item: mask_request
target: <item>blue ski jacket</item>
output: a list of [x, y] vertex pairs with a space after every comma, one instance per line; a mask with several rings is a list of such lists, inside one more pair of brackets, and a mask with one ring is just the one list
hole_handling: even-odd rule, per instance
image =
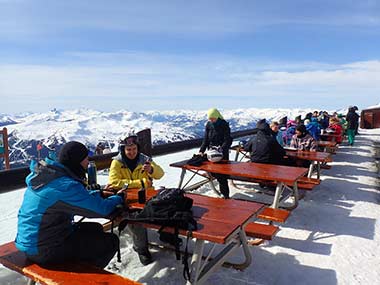
[[105, 217], [112, 213], [118, 205], [123, 203], [121, 196], [114, 195], [106, 199], [102, 198], [99, 191], [89, 191], [85, 188], [85, 184], [63, 165], [48, 158], [38, 163], [34, 160], [30, 165], [31, 173], [27, 176], [26, 181], [27, 187], [21, 207], [18, 214], [18, 230], [15, 242], [17, 248], [29, 255], [35, 255], [45, 249], [50, 249], [61, 244], [74, 230], [74, 224], [73, 219], [74, 215], [78, 215], [93, 218]]

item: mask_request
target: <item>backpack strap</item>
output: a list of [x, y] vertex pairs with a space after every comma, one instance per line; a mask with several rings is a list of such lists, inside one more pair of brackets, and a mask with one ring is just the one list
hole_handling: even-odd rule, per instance
[[188, 261], [189, 254], [188, 253], [188, 246], [189, 240], [192, 236], [192, 231], [190, 230], [188, 230], [186, 244], [185, 249], [182, 260], [182, 264], [184, 265], [183, 272], [183, 276], [186, 281], [190, 281], [190, 273]]

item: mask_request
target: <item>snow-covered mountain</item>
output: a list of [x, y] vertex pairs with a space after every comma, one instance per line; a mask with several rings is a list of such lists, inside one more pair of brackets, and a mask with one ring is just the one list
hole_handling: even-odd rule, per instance
[[[132, 130], [136, 132], [149, 127], [152, 132], [153, 145], [202, 137], [206, 120], [206, 111], [191, 111], [187, 110], [175, 111], [151, 111], [143, 113], [132, 112], [124, 110], [112, 113], [107, 113], [89, 109], [71, 110], [54, 110], [43, 113], [29, 113], [14, 115], [0, 115], [0, 125], [8, 128], [11, 156], [11, 160], [24, 160], [37, 154], [36, 147], [39, 141], [44, 147], [41, 153], [42, 158], [48, 151], [47, 147], [54, 147], [58, 150], [60, 145], [72, 139], [86, 144], [89, 148], [94, 149], [98, 142], [103, 141], [110, 144], [114, 151], [117, 147], [117, 142]], [[308, 112], [312, 112], [312, 109], [259, 109], [252, 108], [248, 109], [221, 110], [224, 117], [229, 123], [232, 131], [254, 128], [258, 119], [266, 118], [268, 121], [277, 120], [285, 116], [293, 118], [299, 115], [303, 116]]]

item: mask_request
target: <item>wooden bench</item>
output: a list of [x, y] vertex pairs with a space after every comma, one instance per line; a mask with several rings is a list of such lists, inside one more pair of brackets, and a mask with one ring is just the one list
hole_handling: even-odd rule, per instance
[[258, 216], [259, 219], [267, 220], [269, 221], [283, 223], [287, 220], [290, 214], [290, 211], [285, 210], [281, 209], [276, 209], [268, 207], [267, 207], [261, 211]]
[[[279, 231], [279, 227], [272, 225], [264, 224], [253, 222], [247, 225], [244, 229], [247, 236], [266, 240], [272, 240], [275, 234]], [[253, 244], [251, 245], [255, 245], [257, 244]]]
[[26, 255], [15, 247], [14, 241], [0, 246], [0, 263], [11, 270], [15, 271], [29, 278], [28, 284], [35, 284], [36, 282], [47, 285], [79, 285], [83, 284], [90, 285], [133, 285], [142, 284], [91, 265], [83, 263], [77, 263], [57, 265], [46, 267], [42, 267], [27, 259]]
[[[302, 177], [298, 179], [298, 188], [301, 189], [308, 191], [315, 189], [313, 188], [320, 184], [321, 180], [316, 178]], [[288, 184], [287, 185], [291, 187], [293, 186], [289, 184]]]
[[[279, 230], [279, 227], [272, 224], [274, 222], [284, 223], [290, 215], [290, 211], [285, 210], [281, 209], [277, 209], [266, 207], [256, 216], [260, 219], [270, 221], [270, 224], [265, 224], [261, 223], [253, 222], [247, 225], [244, 229], [247, 236], [256, 238], [257, 239], [267, 240], [271, 240], [276, 234]], [[259, 241], [248, 241], [249, 244], [254, 245], [258, 245], [262, 243]]]

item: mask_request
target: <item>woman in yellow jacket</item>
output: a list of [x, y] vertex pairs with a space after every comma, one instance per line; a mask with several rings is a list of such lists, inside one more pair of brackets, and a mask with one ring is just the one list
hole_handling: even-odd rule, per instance
[[137, 137], [136, 135], [129, 135], [120, 143], [120, 153], [115, 157], [114, 157], [110, 167], [109, 180], [109, 184], [112, 188], [119, 189], [123, 188], [127, 183], [129, 188], [135, 188], [148, 187], [152, 186], [152, 179], [160, 179], [164, 174], [163, 169], [148, 156], [140, 152]]

